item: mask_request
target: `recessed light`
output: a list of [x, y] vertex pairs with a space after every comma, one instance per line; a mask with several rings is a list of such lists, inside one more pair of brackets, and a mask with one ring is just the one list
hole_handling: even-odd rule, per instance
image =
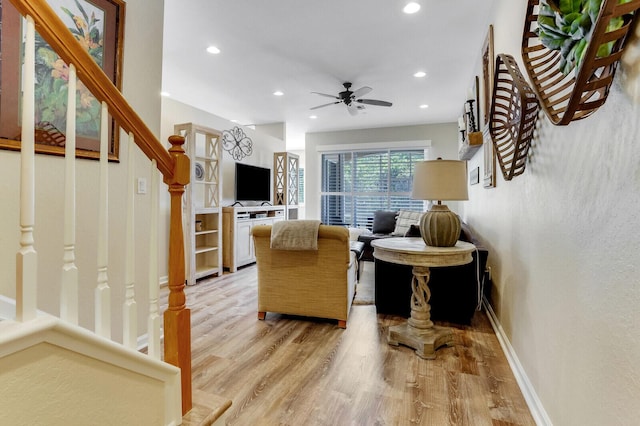
[[229, 120], [233, 123], [237, 123], [240, 121], [236, 119], [234, 119]]
[[159, 94], [163, 97], [169, 97], [172, 95], [169, 92], [163, 91]]
[[308, 117], [311, 119], [317, 119], [317, 116], [316, 115], [312, 115]]
[[413, 74], [413, 76], [417, 78], [421, 78], [426, 76], [426, 72], [422, 71], [419, 71]]
[[218, 54], [220, 53], [220, 49], [215, 46], [210, 46], [205, 50], [209, 53], [214, 54]]
[[274, 93], [273, 91], [273, 95], [278, 96], [282, 96], [285, 94], [281, 91], [275, 91]]
[[425, 104], [424, 104], [420, 105], [421, 110], [422, 109], [425, 109], [429, 107], [429, 105]]
[[415, 13], [419, 11], [421, 7], [418, 3], [413, 2], [409, 2], [403, 9], [403, 12], [407, 14], [411, 14]]

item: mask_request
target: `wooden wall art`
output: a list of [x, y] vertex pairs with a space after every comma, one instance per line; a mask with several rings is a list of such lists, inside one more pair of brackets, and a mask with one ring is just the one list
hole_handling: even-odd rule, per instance
[[525, 168], [527, 155], [533, 135], [539, 109], [539, 104], [535, 93], [527, 83], [512, 55], [498, 54], [496, 58], [491, 109], [489, 119], [489, 129], [494, 148], [504, 179], [508, 181], [524, 172]]
[[[560, 13], [556, 1], [529, 0], [527, 10], [522, 43], [522, 56], [528, 73], [544, 110], [551, 122], [557, 125], [566, 125], [575, 120], [586, 118], [604, 104], [608, 95], [619, 60], [636, 11], [640, 6], [640, 0], [632, 0], [622, 4], [617, 0], [601, 0], [600, 10], [590, 10], [597, 1], [583, 1], [578, 12], [583, 15], [585, 22], [589, 21], [589, 27], [576, 28], [585, 34], [584, 39], [568, 33], [563, 40], [555, 37], [563, 37], [554, 26], [559, 22], [551, 16], [554, 10]], [[557, 50], [553, 50], [546, 46], [554, 43]], [[563, 5], [573, 4], [575, 8], [576, 2], [568, 2]], [[562, 23], [561, 28], [571, 28], [571, 24], [565, 27]], [[571, 50], [565, 42], [571, 43]], [[549, 27], [545, 27], [545, 22], [549, 22]]]

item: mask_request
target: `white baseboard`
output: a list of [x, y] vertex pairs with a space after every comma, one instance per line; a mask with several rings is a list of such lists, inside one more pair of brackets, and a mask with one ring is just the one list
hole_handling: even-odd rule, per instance
[[514, 350], [499, 321], [487, 299], [483, 297], [483, 302], [487, 315], [509, 364], [512, 371], [533, 417], [537, 425], [542, 426], [554, 426], [548, 416], [529, 379]]

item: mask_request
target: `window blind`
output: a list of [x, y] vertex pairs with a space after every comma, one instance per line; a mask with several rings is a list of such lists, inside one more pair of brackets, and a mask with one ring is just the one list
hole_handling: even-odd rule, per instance
[[345, 225], [355, 227], [371, 227], [375, 210], [407, 210], [422, 211], [424, 204], [422, 200], [412, 200], [410, 195], [412, 187], [414, 163], [424, 160], [424, 150], [415, 149], [411, 150], [381, 150], [328, 153], [322, 155], [321, 218], [324, 224]]

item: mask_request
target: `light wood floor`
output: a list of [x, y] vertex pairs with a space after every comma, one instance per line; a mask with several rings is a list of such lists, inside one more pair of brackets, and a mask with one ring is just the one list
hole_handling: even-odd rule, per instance
[[[265, 322], [257, 320], [257, 282], [255, 266], [187, 287], [187, 302], [192, 311], [192, 373], [194, 391], [216, 394], [232, 400], [232, 405], [215, 424], [242, 425], [484, 425], [502, 426], [535, 424], [484, 312], [477, 312], [470, 327], [455, 326], [456, 344], [452, 347], [439, 349], [435, 360], [422, 360], [408, 347], [387, 345], [385, 335], [387, 328], [403, 321], [400, 317], [377, 315], [373, 305], [353, 305], [347, 329], [339, 329], [335, 321], [289, 317], [268, 312]], [[367, 262], [365, 269], [372, 270], [374, 265]], [[367, 273], [362, 279], [372, 279], [372, 273]]]

